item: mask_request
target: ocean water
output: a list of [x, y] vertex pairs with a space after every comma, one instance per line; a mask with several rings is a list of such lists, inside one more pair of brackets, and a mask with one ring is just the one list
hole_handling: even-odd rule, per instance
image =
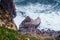
[[14, 17], [14, 20], [19, 30], [19, 26], [21, 23], [25, 18], [27, 16], [31, 17], [32, 19], [36, 19], [38, 17], [42, 18], [41, 19], [41, 23], [39, 27], [37, 28], [40, 29], [47, 29], [56, 30], [56, 31], [60, 30], [60, 1], [58, 0], [15, 0], [15, 2], [14, 0], [15, 4], [17, 15], [15, 19]]

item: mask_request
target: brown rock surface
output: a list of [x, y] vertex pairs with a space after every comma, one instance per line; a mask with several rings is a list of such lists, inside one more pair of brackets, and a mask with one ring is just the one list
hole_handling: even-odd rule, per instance
[[12, 18], [15, 18], [16, 16], [15, 6], [13, 0], [1, 0], [0, 3], [4, 5], [3, 9], [4, 8], [6, 10], [8, 10]]
[[[11, 29], [17, 30], [17, 28], [14, 22], [10, 12], [9, 13], [9, 9], [8, 11], [9, 8], [6, 6], [8, 9], [6, 9], [5, 8], [4, 2], [8, 1], [7, 0], [3, 1], [5, 0], [1, 0], [0, 5], [0, 26], [1, 26]], [[9, 4], [9, 3], [8, 2], [8, 4]], [[13, 14], [12, 13], [12, 15], [13, 15]]]

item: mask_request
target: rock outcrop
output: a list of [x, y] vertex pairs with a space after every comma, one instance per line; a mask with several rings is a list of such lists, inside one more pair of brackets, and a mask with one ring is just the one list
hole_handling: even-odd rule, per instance
[[[12, 6], [13, 6], [12, 3], [10, 3], [12, 0], [10, 0], [10, 1], [9, 0], [2, 0], [0, 1], [0, 26], [6, 27], [6, 28], [9, 28], [9, 29], [14, 29], [14, 30], [17, 30], [17, 28], [13, 20], [13, 17], [12, 18], [13, 14], [17, 15], [15, 13], [11, 13], [9, 10], [11, 10], [13, 12], [13, 10], [14, 10]], [[9, 6], [8, 5], [10, 5], [10, 7], [12, 7], [12, 8], [9, 8]], [[7, 1], [9, 1], [9, 3]], [[5, 4], [5, 3], [7, 3]], [[7, 5], [8, 4], [8, 5]], [[12, 6], [11, 6], [12, 5]]]
[[24, 33], [22, 34], [28, 33], [32, 33], [30, 34], [35, 33], [36, 33], [38, 25], [39, 26], [41, 22], [41, 21], [39, 17], [38, 18], [34, 20], [32, 19], [28, 16], [22, 21], [22, 22], [19, 27], [19, 29], [20, 33]]

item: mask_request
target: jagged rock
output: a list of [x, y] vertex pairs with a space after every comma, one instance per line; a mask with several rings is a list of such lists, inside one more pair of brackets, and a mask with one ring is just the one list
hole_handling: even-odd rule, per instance
[[21, 27], [27, 27], [25, 26], [30, 27], [28, 26], [32, 27], [30, 26], [35, 26], [36, 29], [39, 25], [40, 25], [41, 21], [39, 17], [38, 18], [34, 20], [32, 19], [28, 16], [25, 18], [25, 21], [24, 19], [20, 26]]
[[34, 20], [32, 19], [28, 16], [22, 21], [22, 22], [19, 27], [19, 31], [22, 33], [28, 33], [26, 32], [32, 33], [36, 33], [38, 25], [39, 26], [41, 22], [41, 21], [39, 17], [38, 18]]
[[[0, 7], [0, 26], [1, 26], [11, 29], [17, 30], [17, 28], [14, 22], [12, 17], [11, 16], [11, 12], [10, 14], [9, 10], [5, 9], [4, 1], [5, 2], [8, 0], [1, 0]], [[6, 7], [9, 9], [7, 6]], [[8, 4], [9, 4], [9, 3], [8, 2]], [[12, 15], [13, 15], [13, 14], [12, 13]]]

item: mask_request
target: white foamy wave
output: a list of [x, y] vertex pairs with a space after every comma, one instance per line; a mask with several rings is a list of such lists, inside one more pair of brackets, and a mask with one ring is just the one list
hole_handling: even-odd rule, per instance
[[56, 30], [60, 30], [60, 13], [59, 15], [60, 12], [52, 11], [52, 6], [51, 5], [47, 5], [37, 4], [31, 4], [27, 6], [16, 6], [17, 15], [15, 19], [14, 20], [17, 26], [19, 27], [20, 24], [24, 19], [23, 15], [21, 15], [20, 11], [24, 12], [26, 16], [29, 16], [33, 19], [37, 19], [35, 18], [40, 17], [41, 19], [41, 25], [38, 27], [42, 28], [46, 29], [44, 28], [48, 28], [58, 31]]

